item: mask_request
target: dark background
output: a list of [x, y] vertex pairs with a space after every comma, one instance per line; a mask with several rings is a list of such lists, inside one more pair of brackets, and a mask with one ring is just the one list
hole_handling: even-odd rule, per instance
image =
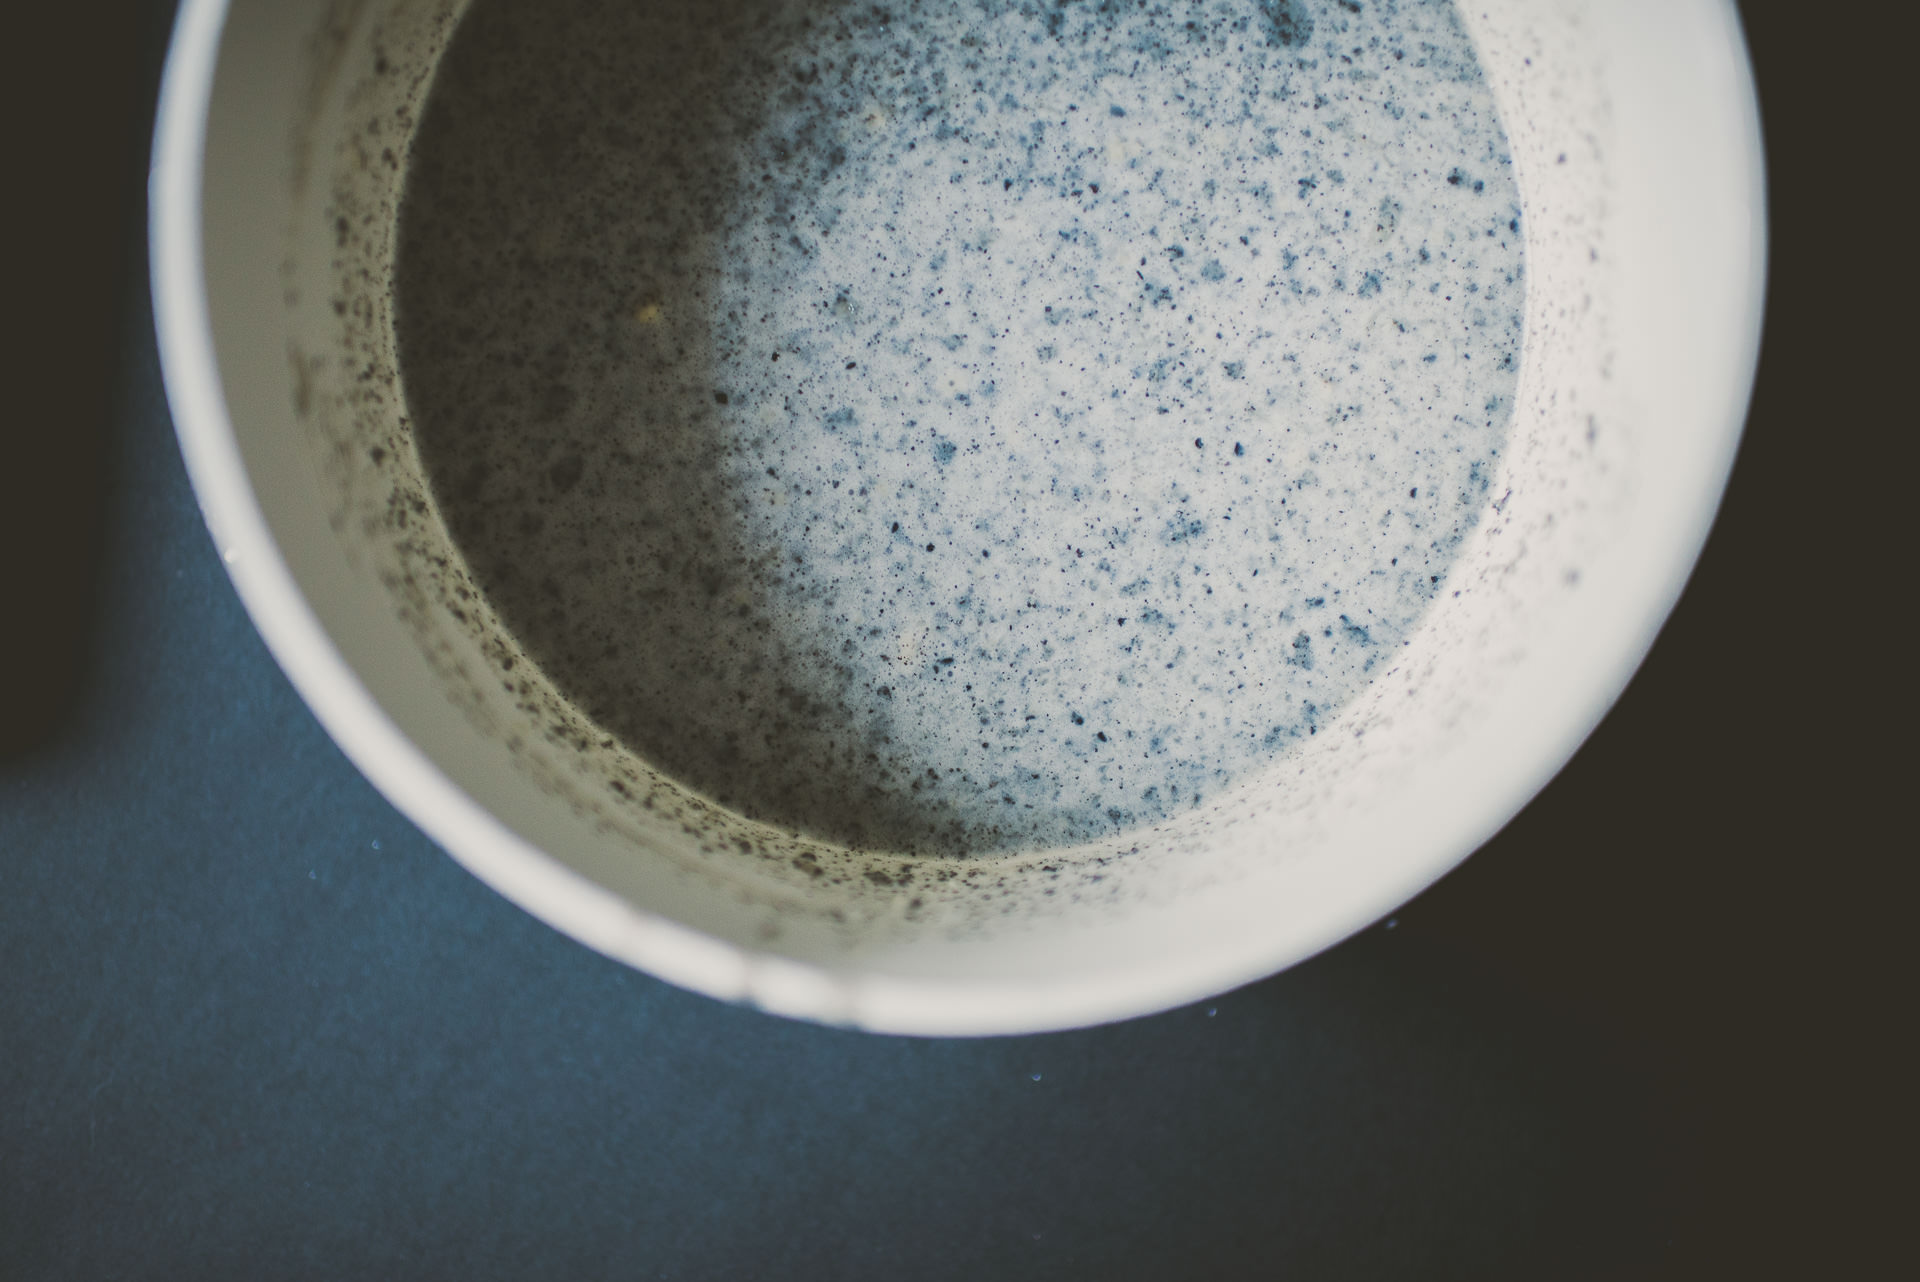
[[0, 1278], [560, 1277], [703, 1278], [1647, 1278], [1848, 1276], [1913, 1201], [1882, 1087], [1912, 1015], [1911, 983], [1873, 909], [1900, 908], [1891, 877], [1914, 857], [1912, 828], [1871, 805], [1897, 788], [1893, 740], [1911, 718], [1911, 632], [1893, 612], [1913, 588], [1890, 550], [1912, 499], [1872, 492], [1914, 430], [1912, 401], [1874, 385], [1911, 344], [1912, 318], [1888, 302], [1904, 205], [1886, 195], [1912, 147], [1885, 142], [1853, 32], [1796, 4], [1744, 3], [1768, 136], [1773, 240], [1766, 340], [1748, 433], [1719, 520], [1688, 591], [1627, 695], [1560, 777], [1492, 843], [1392, 920], [1285, 974], [1180, 1012], [1077, 1033], [959, 1043], [890, 1039], [797, 1025], [691, 996], [595, 956], [531, 920], [458, 869], [377, 796], [322, 734], [253, 633], [198, 519], [163, 404], [145, 279], [143, 173], [168, 3], [122, 0], [89, 6], [19, 5], [5, 43], [8, 410], [0, 466]]

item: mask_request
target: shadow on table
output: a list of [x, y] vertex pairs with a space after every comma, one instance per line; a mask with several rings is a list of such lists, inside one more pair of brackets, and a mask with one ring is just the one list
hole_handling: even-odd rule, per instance
[[139, 0], [115, 0], [100, 6], [33, 5], [10, 17], [5, 88], [9, 101], [9, 171], [22, 180], [8, 194], [10, 335], [9, 426], [0, 474], [0, 583], [4, 583], [6, 621], [0, 631], [0, 768], [48, 743], [68, 721], [95, 660], [102, 529], [109, 478], [108, 437], [119, 390], [130, 220], [138, 216], [163, 16]]

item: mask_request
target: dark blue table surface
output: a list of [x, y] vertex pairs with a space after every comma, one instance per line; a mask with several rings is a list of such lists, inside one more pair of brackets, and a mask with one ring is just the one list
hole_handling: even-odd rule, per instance
[[[1396, 917], [1293, 971], [1185, 1010], [1115, 1026], [1037, 1037], [959, 1042], [885, 1038], [795, 1024], [687, 994], [601, 958], [537, 923], [461, 871], [375, 793], [322, 733], [252, 631], [201, 524], [174, 442], [157, 369], [132, 155], [115, 228], [129, 255], [111, 275], [119, 332], [95, 354], [107, 425], [81, 489], [104, 496], [84, 569], [95, 591], [74, 625], [74, 695], [47, 727], [0, 759], [0, 1279], [233, 1277], [694, 1278], [1526, 1278], [1696, 1276], [1686, 1262], [1731, 1250], [1721, 1231], [1751, 1210], [1769, 1088], [1739, 1073], [1762, 1017], [1780, 1019], [1788, 990], [1753, 993], [1763, 962], [1719, 925], [1775, 895], [1806, 825], [1756, 738], [1774, 727], [1746, 697], [1766, 666], [1737, 643], [1764, 613], [1787, 544], [1769, 544], [1767, 511], [1798, 386], [1768, 364], [1742, 468], [1697, 581], [1634, 689], [1561, 779], [1482, 854]], [[150, 95], [159, 43], [126, 54]], [[1745, 889], [1726, 889], [1729, 859], [1742, 860]], [[1775, 265], [1775, 303], [1797, 278]]]

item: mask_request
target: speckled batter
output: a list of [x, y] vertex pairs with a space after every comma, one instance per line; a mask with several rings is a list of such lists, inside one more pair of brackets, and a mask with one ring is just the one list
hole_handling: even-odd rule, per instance
[[412, 156], [398, 256], [397, 319], [408, 410], [443, 513], [490, 599], [544, 669], [600, 724], [689, 785], [742, 812], [860, 847], [973, 853], [1078, 842], [1191, 809], [1317, 732], [1410, 634], [1487, 499], [1517, 378], [1523, 295], [1518, 193], [1492, 101], [1449, 4], [1234, 0], [1189, 4], [520, 3], [476, 0], [441, 65]]

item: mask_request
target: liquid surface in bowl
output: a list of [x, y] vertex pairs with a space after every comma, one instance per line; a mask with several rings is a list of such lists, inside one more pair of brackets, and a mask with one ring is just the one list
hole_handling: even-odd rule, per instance
[[1257, 0], [1169, 5], [475, 2], [442, 61], [411, 154], [397, 256], [396, 319], [408, 413], [442, 513], [494, 608], [543, 670], [602, 726], [680, 780], [745, 814], [860, 847], [953, 854], [1075, 843], [1177, 814], [1269, 767], [1393, 663], [1489, 497], [1518, 376], [1524, 284], [1518, 191], [1492, 100], [1450, 5]]

